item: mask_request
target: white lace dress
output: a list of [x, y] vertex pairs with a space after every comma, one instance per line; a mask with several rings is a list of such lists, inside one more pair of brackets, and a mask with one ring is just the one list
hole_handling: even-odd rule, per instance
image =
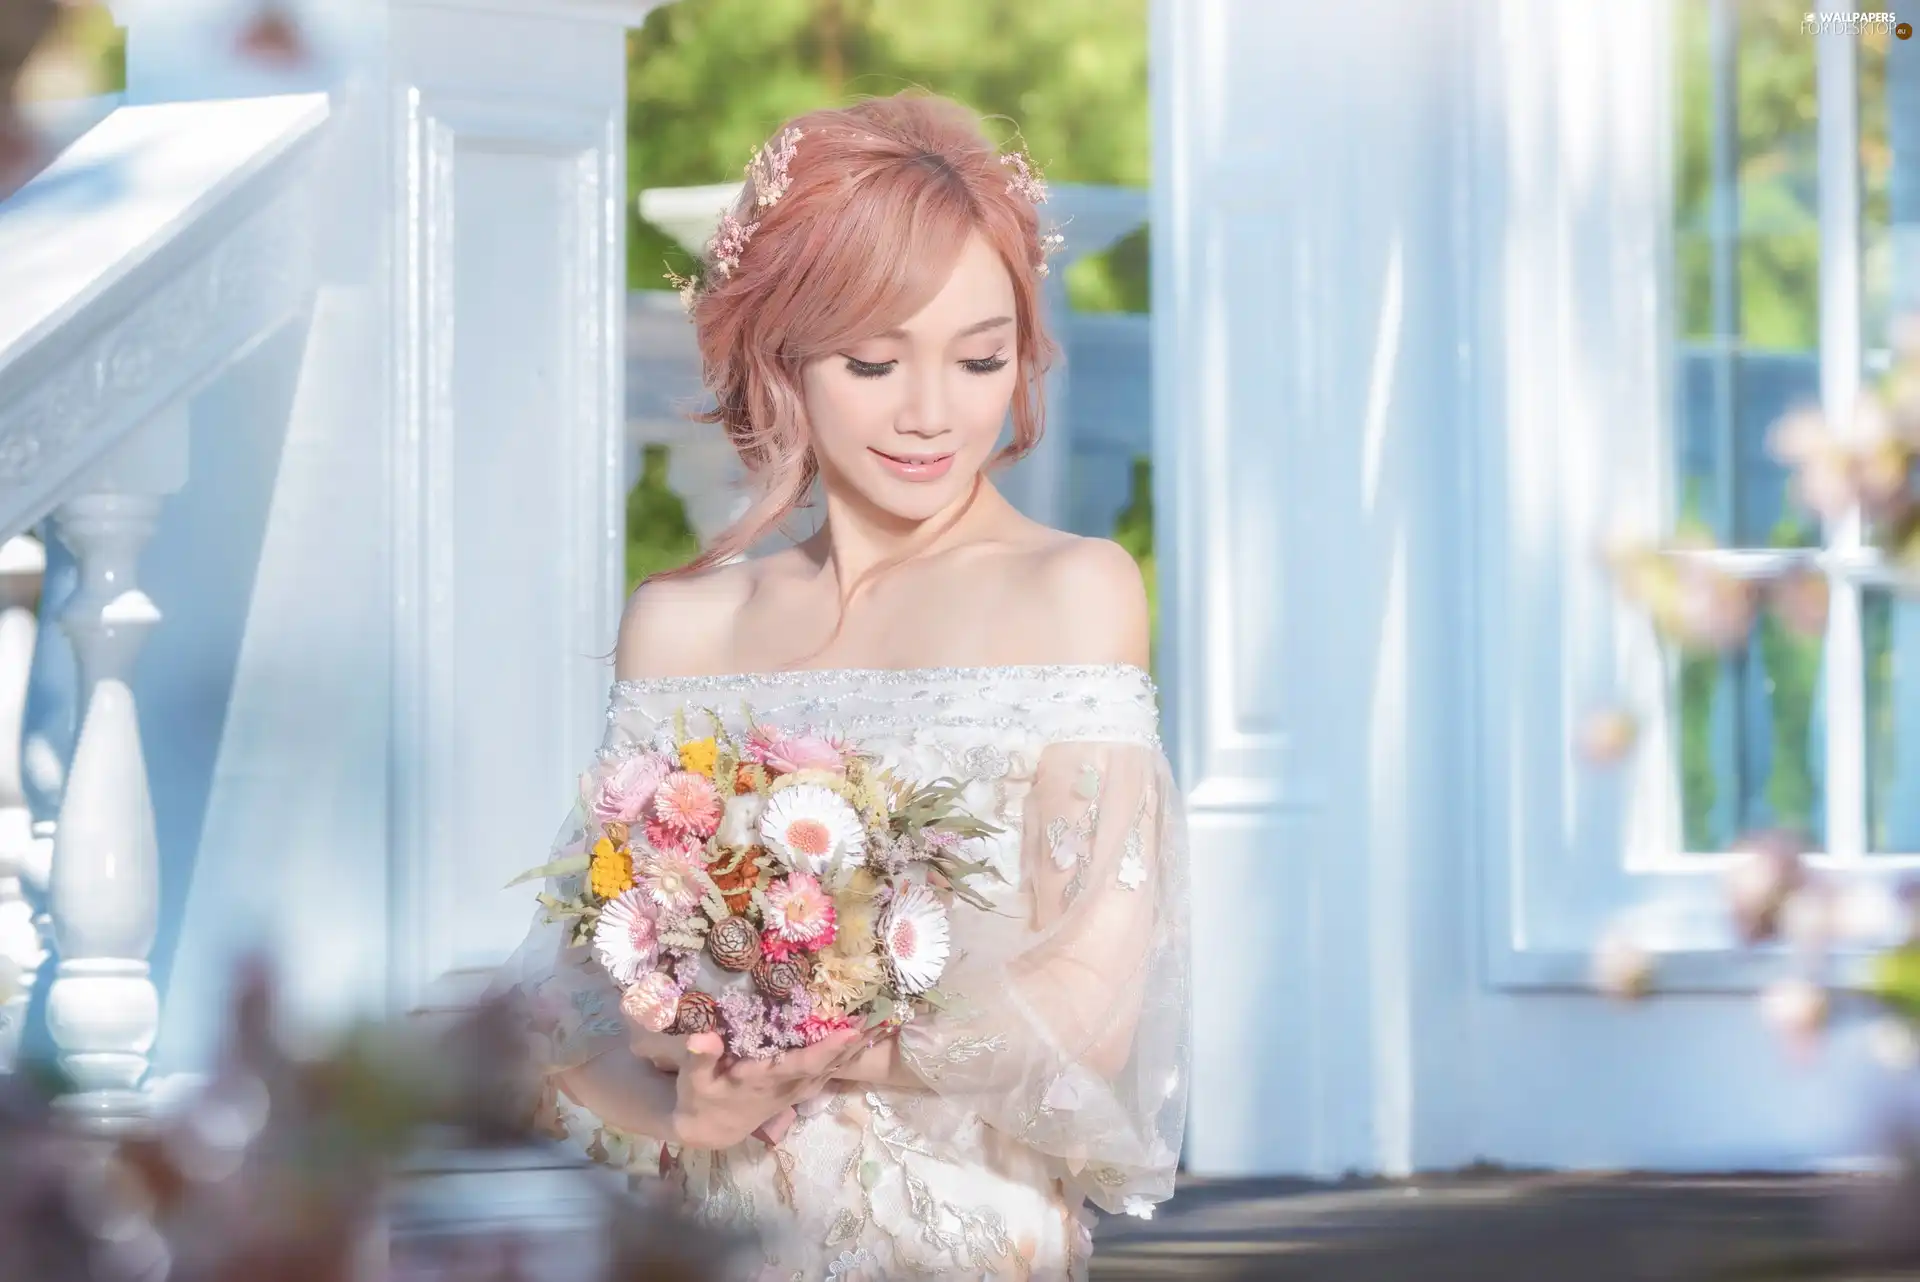
[[[550, 1099], [571, 1140], [597, 1161], [674, 1181], [699, 1216], [757, 1232], [765, 1247], [764, 1278], [1084, 1278], [1091, 1246], [1089, 1202], [1111, 1212], [1143, 1213], [1171, 1194], [1185, 1114], [1189, 1006], [1185, 822], [1158, 740], [1155, 688], [1139, 668], [1110, 665], [817, 672], [620, 682], [613, 688], [603, 760], [646, 746], [681, 713], [719, 715], [736, 731], [754, 723], [837, 733], [913, 780], [966, 779], [966, 808], [1003, 828], [969, 854], [991, 859], [1005, 880], [989, 889], [995, 913], [954, 904], [954, 953], [941, 985], [961, 1013], [919, 1019], [902, 1030], [902, 1055], [928, 1089], [908, 1091], [845, 1085], [811, 1101], [777, 1149], [752, 1139], [730, 1150], [667, 1152], [650, 1139], [618, 1133], [559, 1094]], [[572, 1012], [542, 1045], [555, 1073], [626, 1042], [615, 991], [583, 955], [564, 948], [560, 928], [538, 922], [503, 978]], [[581, 816], [574, 815], [559, 843], [578, 840]]]

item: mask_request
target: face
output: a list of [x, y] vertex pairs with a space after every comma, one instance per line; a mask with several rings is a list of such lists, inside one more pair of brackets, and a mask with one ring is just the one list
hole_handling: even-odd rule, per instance
[[865, 337], [808, 364], [803, 373], [803, 393], [815, 451], [827, 484], [894, 518], [911, 521], [930, 519], [966, 497], [998, 441], [1017, 381], [1015, 299], [1012, 281], [999, 258], [977, 234], [968, 241], [943, 289], [919, 312], [896, 329]]

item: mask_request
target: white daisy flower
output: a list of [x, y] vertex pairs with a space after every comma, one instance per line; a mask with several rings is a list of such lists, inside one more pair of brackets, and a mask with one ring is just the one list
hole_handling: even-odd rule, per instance
[[652, 966], [658, 954], [657, 931], [658, 908], [649, 896], [637, 888], [623, 892], [604, 906], [595, 927], [593, 949], [596, 958], [618, 984], [627, 985]]
[[945, 907], [927, 886], [915, 883], [903, 888], [893, 896], [882, 917], [880, 933], [882, 945], [903, 994], [909, 996], [923, 992], [935, 985], [943, 972], [950, 950], [950, 925]]
[[763, 844], [789, 868], [825, 877], [836, 864], [864, 848], [865, 831], [857, 812], [839, 795], [823, 785], [808, 783], [778, 790], [770, 796], [759, 825]]
[[1145, 1197], [1137, 1195], [1129, 1195], [1123, 1203], [1123, 1211], [1127, 1215], [1145, 1220], [1153, 1217], [1155, 1204]]

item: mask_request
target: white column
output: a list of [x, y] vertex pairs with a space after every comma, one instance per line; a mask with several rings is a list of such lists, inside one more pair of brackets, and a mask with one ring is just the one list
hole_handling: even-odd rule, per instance
[[[389, 260], [395, 418], [390, 458], [393, 552], [391, 991], [403, 1008], [466, 1000], [525, 933], [530, 901], [504, 883], [552, 840], [555, 800], [569, 794], [583, 755], [600, 739], [624, 587], [627, 27], [643, 21], [654, 0], [391, 0], [386, 63], [390, 170], [380, 199], [395, 240]], [[452, 887], [464, 887], [460, 912], [446, 910]]]
[[158, 862], [153, 815], [132, 680], [140, 645], [162, 616], [138, 585], [138, 560], [157, 523], [164, 498], [186, 483], [187, 416], [183, 406], [165, 412], [120, 448], [55, 514], [60, 538], [76, 552], [81, 578], [61, 617], [79, 660], [83, 712], [55, 835], [50, 893], [58, 961], [47, 1007], [48, 1026], [77, 1093], [60, 1101], [73, 1120], [92, 1131], [115, 1134], [137, 1124], [145, 1109], [140, 1090], [159, 1023], [159, 1000], [147, 963], [158, 920]]
[[0, 544], [0, 1075], [12, 1070], [16, 1063], [26, 1012], [46, 951], [27, 886], [43, 893], [46, 877], [41, 844], [35, 840], [22, 767], [26, 697], [38, 629], [36, 608], [46, 563], [45, 549], [37, 539], [23, 534]]
[[1369, 0], [1333, 16], [1267, 0], [1159, 1], [1152, 7], [1154, 492], [1162, 609], [1159, 673], [1176, 773], [1188, 796], [1194, 865], [1194, 1062], [1187, 1162], [1206, 1175], [1394, 1171], [1455, 1157], [1438, 1065], [1467, 1045], [1452, 955], [1466, 945], [1467, 899], [1448, 863], [1468, 842], [1445, 826], [1446, 762], [1425, 749], [1442, 741], [1446, 645], [1429, 605], [1448, 544], [1438, 514], [1459, 511], [1457, 460], [1447, 449], [1461, 334], [1448, 310], [1458, 91], [1457, 10], [1414, 0]]

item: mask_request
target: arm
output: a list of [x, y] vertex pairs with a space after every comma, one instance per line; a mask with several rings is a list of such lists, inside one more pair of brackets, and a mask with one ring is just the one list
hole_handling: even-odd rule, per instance
[[617, 1130], [670, 1142], [676, 1141], [675, 1113], [677, 1089], [676, 1077], [635, 1056], [615, 1048], [598, 1055], [584, 1063], [555, 1075], [558, 1086], [569, 1098]]
[[[1017, 919], [955, 906], [953, 963], [940, 983], [953, 1008], [905, 1026], [898, 1039], [900, 1062], [936, 1093], [1045, 1157], [1065, 1184], [1109, 1211], [1139, 1210], [1170, 1195], [1184, 1125], [1187, 1040], [1186, 838], [1175, 787], [1153, 734], [1151, 714], [1135, 709], [1140, 725], [1116, 717], [1116, 737], [1095, 742], [1064, 738], [1046, 746], [1026, 786], [1019, 819], [1026, 915]], [[1144, 592], [1132, 560], [1112, 544], [1084, 540], [1070, 547], [1041, 584], [1059, 606], [1054, 630], [1073, 645], [1061, 662], [1140, 664], [1148, 635]]]

